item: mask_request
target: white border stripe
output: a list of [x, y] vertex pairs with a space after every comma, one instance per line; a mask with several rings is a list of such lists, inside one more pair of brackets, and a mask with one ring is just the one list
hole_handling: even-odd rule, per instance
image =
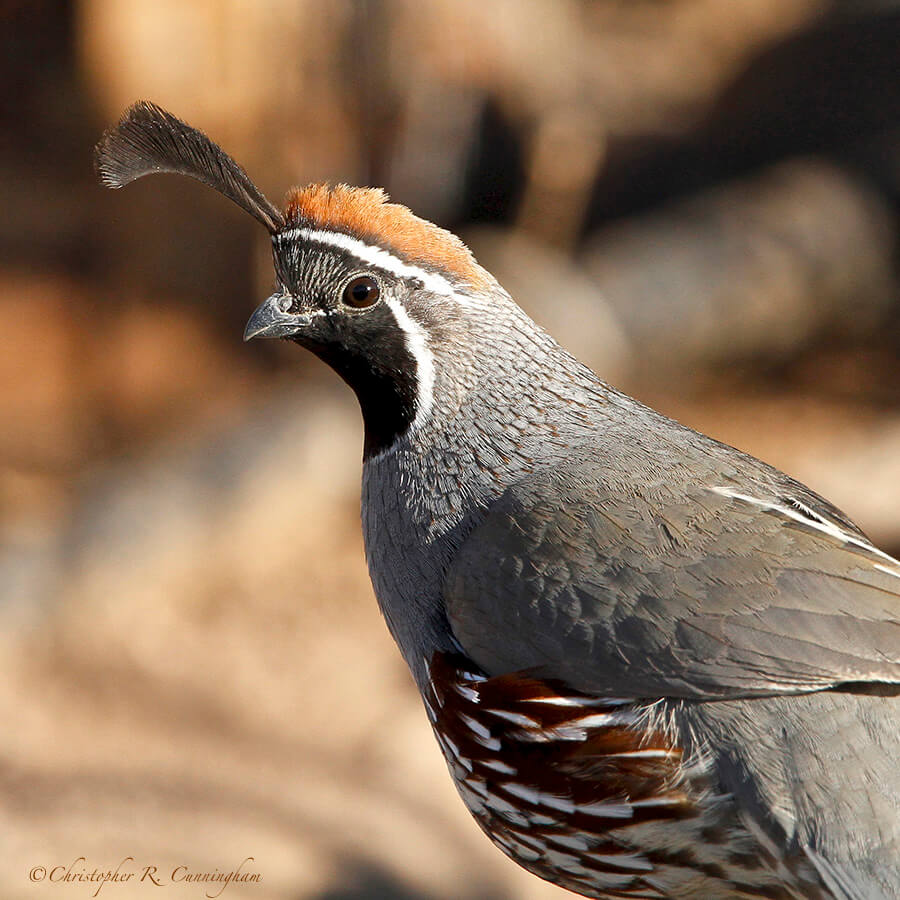
[[280, 232], [273, 236], [273, 240], [290, 240], [299, 239], [318, 242], [349, 252], [365, 263], [382, 269], [400, 277], [414, 278], [422, 282], [425, 288], [434, 293], [446, 296], [455, 296], [460, 302], [465, 303], [466, 298], [459, 293], [460, 288], [441, 275], [407, 263], [383, 248], [371, 245], [345, 234], [338, 232], [297, 227]]
[[399, 326], [405, 333], [407, 348], [415, 360], [417, 368], [416, 374], [418, 391], [416, 415], [409, 429], [413, 430], [426, 420], [432, 411], [435, 376], [434, 356], [429, 346], [426, 332], [416, 321], [411, 318], [402, 304], [395, 299], [382, 295], [384, 301], [393, 314]]
[[714, 486], [709, 489], [723, 496], [729, 497], [761, 508], [767, 511], [777, 512], [793, 520], [809, 526], [842, 542], [856, 546], [878, 556], [892, 564], [900, 566], [900, 562], [865, 540], [842, 529], [830, 522], [822, 522], [804, 515], [800, 511], [774, 503], [743, 494], [725, 486]]

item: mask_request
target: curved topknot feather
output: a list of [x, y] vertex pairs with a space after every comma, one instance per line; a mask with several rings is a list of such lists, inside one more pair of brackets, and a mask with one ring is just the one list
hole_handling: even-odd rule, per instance
[[148, 174], [173, 173], [193, 177], [220, 192], [258, 220], [272, 233], [283, 227], [284, 221], [281, 213], [253, 183], [243, 168], [206, 135], [150, 101], [139, 101], [129, 108], [119, 123], [105, 133], [95, 149], [95, 168], [103, 185], [110, 188], [120, 188]]

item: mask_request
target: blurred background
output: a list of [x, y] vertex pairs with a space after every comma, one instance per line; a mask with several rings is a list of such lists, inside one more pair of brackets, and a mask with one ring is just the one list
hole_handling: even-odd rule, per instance
[[[519, 870], [489, 845], [456, 797], [402, 663], [378, 614], [365, 571], [358, 521], [361, 427], [354, 399], [333, 374], [292, 344], [240, 342], [244, 321], [273, 284], [266, 234], [255, 222], [210, 190], [184, 179], [148, 179], [117, 193], [100, 190], [92, 175], [91, 146], [133, 100], [151, 98], [212, 135], [275, 201], [290, 184], [326, 179], [386, 186], [394, 198], [459, 233], [533, 316], [609, 381], [684, 422], [775, 463], [843, 507], [885, 550], [900, 553], [900, 217], [900, 3], [812, 0], [262, 0], [1, 0], [0, 26], [0, 718], [0, 897], [91, 896], [88, 884], [30, 884], [32, 866], [114, 867], [227, 872], [249, 856], [261, 883], [228, 886], [224, 897], [288, 900], [570, 897]], [[106, 885], [103, 897], [146, 897], [149, 886]], [[203, 886], [180, 884], [160, 897], [203, 897]]]

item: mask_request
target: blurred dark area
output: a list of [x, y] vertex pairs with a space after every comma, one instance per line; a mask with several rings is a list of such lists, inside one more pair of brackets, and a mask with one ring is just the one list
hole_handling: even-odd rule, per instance
[[231, 888], [234, 897], [564, 897], [514, 868], [484, 842], [457, 802], [371, 597], [358, 530], [360, 426], [352, 398], [322, 366], [292, 344], [240, 341], [244, 322], [273, 282], [266, 235], [253, 220], [202, 185], [176, 178], [146, 179], [117, 193], [100, 189], [92, 172], [92, 145], [134, 99], [152, 99], [213, 136], [275, 201], [293, 184], [325, 180], [385, 186], [395, 200], [457, 232], [533, 317], [610, 382], [679, 419], [783, 468], [844, 508], [887, 551], [900, 550], [900, 3], [809, 0], [498, 0], [345, 0], [330, 4], [299, 1], [0, 0], [0, 421], [0, 663], [0, 709], [15, 726], [0, 746], [0, 894], [25, 897], [29, 866], [81, 855], [109, 863], [116, 854], [222, 868], [255, 854], [265, 885]]

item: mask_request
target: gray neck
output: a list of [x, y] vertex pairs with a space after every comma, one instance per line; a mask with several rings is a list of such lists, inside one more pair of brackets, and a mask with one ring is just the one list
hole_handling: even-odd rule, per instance
[[505, 487], [538, 465], [549, 466], [566, 457], [566, 422], [582, 428], [609, 394], [597, 377], [565, 352], [504, 295], [477, 309], [433, 347], [436, 375], [434, 406], [426, 422], [418, 422], [387, 451], [364, 463], [362, 491], [363, 530], [370, 574], [382, 612], [420, 687], [425, 684], [425, 665], [435, 651], [456, 649], [444, 612], [442, 590], [444, 574], [458, 546], [483, 518], [486, 510]]

